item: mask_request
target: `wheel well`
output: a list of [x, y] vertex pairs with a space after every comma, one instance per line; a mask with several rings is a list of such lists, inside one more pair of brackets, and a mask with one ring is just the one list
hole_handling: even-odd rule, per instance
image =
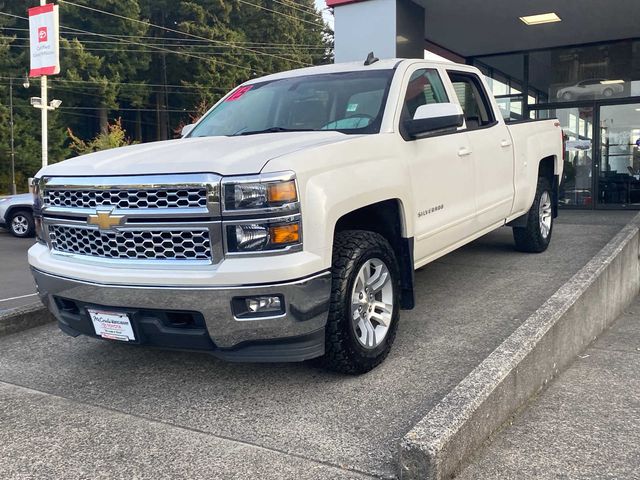
[[546, 178], [552, 187], [552, 196], [553, 214], [554, 218], [558, 216], [559, 192], [559, 178], [555, 174], [555, 156], [544, 157], [541, 161], [540, 160], [538, 178]]
[[401, 279], [401, 306], [404, 310], [413, 308], [415, 302], [413, 289], [414, 281], [413, 238], [405, 238], [404, 219], [401, 201], [397, 199], [391, 199], [366, 206], [345, 214], [337, 221], [334, 234], [346, 230], [362, 230], [378, 233], [388, 241], [393, 249], [399, 264]]
[[551, 156], [542, 159], [539, 164], [539, 177], [547, 178], [551, 184], [553, 184], [555, 171], [555, 157]]
[[23, 211], [29, 213], [33, 215], [33, 208], [30, 207], [25, 205], [19, 205], [15, 206], [9, 207], [5, 214], [5, 218], [8, 220], [16, 213], [20, 211]]

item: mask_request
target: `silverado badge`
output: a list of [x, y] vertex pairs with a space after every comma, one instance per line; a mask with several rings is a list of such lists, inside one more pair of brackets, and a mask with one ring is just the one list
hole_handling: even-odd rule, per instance
[[89, 215], [87, 222], [88, 225], [93, 225], [97, 226], [101, 230], [109, 230], [116, 226], [121, 225], [124, 218], [124, 216], [120, 216], [112, 215], [112, 210], [98, 210], [95, 215]]

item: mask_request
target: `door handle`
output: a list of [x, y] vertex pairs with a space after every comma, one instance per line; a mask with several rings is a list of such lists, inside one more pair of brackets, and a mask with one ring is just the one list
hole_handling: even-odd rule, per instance
[[459, 149], [458, 154], [459, 157], [463, 157], [468, 156], [472, 154], [472, 150], [471, 149], [466, 147], [463, 147]]
[[508, 140], [502, 140], [500, 145], [504, 148], [512, 146], [512, 142]]

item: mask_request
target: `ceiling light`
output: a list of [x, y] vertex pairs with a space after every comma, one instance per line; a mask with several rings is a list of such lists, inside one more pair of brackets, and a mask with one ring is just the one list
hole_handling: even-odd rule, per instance
[[527, 25], [535, 25], [548, 23], [559, 22], [562, 20], [557, 14], [552, 12], [553, 13], [548, 13], [528, 16], [520, 17], [518, 18]]
[[622, 84], [626, 82], [623, 80], [602, 80], [600, 83], [604, 85], [615, 84]]

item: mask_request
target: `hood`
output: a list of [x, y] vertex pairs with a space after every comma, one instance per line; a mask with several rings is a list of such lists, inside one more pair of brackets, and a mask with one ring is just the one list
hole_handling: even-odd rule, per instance
[[130, 146], [88, 154], [68, 160], [46, 167], [39, 172], [37, 176], [91, 176], [193, 173], [209, 172], [224, 175], [249, 174], [259, 173], [269, 160], [301, 150], [348, 140], [356, 137], [336, 132], [312, 131], [314, 132], [285, 132], [233, 137], [213, 137], [191, 138], [149, 143]]
[[24, 193], [26, 194], [21, 194], [5, 196], [0, 196], [0, 200], [7, 201], [13, 204], [25, 204], [25, 205], [33, 203], [33, 195], [30, 193]]

